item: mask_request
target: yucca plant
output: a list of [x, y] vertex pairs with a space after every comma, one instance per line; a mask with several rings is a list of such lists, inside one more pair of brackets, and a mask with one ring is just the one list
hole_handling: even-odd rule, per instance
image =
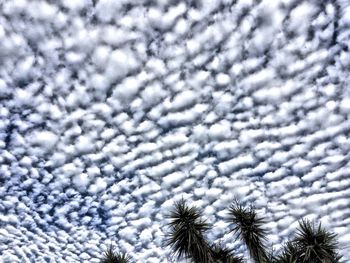
[[300, 254], [300, 250], [296, 243], [297, 242], [288, 241], [284, 246], [284, 247], [280, 255], [276, 257], [277, 258], [272, 261], [275, 263], [299, 263], [301, 258], [300, 257], [299, 252]]
[[265, 220], [258, 216], [253, 206], [245, 207], [236, 200], [235, 200], [229, 208], [227, 220], [230, 222], [233, 227], [230, 231], [237, 234], [240, 239], [245, 243], [248, 249], [250, 255], [254, 262], [259, 263], [263, 263], [268, 262], [269, 258], [267, 254], [265, 245], [266, 237], [267, 232], [263, 226], [265, 224]]
[[321, 227], [321, 224], [316, 225], [308, 220], [301, 220], [299, 223], [299, 228], [297, 232], [297, 235], [293, 242], [295, 247], [297, 251], [298, 256], [302, 263], [338, 263], [341, 258], [337, 252], [337, 246], [336, 235], [332, 233]]
[[221, 244], [215, 244], [211, 246], [211, 251], [213, 259], [215, 263], [243, 263], [244, 261], [242, 257], [240, 257], [232, 255], [232, 250], [230, 250], [226, 248]]
[[[337, 252], [337, 248], [336, 235], [322, 228], [320, 223], [317, 227], [314, 223], [307, 220], [300, 220], [296, 237], [287, 242], [284, 246], [281, 254], [276, 256], [273, 251], [267, 252], [266, 239], [267, 230], [264, 228], [265, 220], [257, 214], [253, 206], [246, 207], [235, 200], [229, 208], [227, 220], [231, 223], [231, 232], [233, 232], [241, 239], [248, 249], [251, 259], [256, 263], [339, 263], [341, 258]], [[182, 199], [175, 203], [175, 207], [168, 216], [170, 219], [170, 232], [168, 233], [167, 244], [171, 246], [178, 259], [184, 256], [195, 263], [244, 263], [243, 258], [235, 256], [233, 252], [219, 243], [211, 245], [205, 239], [204, 234], [209, 228], [208, 224], [202, 219], [200, 211], [195, 207], [188, 206], [185, 201]]]
[[167, 235], [166, 245], [171, 246], [174, 253], [178, 259], [183, 257], [189, 258], [196, 263], [209, 263], [214, 262], [212, 256], [210, 248], [204, 236], [204, 234], [209, 228], [208, 224], [203, 220], [202, 220], [200, 211], [195, 207], [189, 207], [183, 199], [175, 203], [174, 210], [172, 210], [168, 216], [170, 223], [169, 222], [170, 231]]
[[119, 253], [115, 252], [113, 247], [111, 244], [108, 249], [104, 252], [104, 256], [100, 263], [130, 263], [131, 261], [130, 257], [125, 253]]

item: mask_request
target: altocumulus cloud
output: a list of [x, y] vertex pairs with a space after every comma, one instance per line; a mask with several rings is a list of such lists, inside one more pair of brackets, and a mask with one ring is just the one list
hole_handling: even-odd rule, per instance
[[349, 262], [350, 224], [350, 140], [350, 91], [349, 86], [350, 51], [350, 2], [345, 0], [331, 1], [281, 0], [277, 1], [215, 0], [190, 1], [106, 0], [43, 1], [8, 0], [0, 2], [0, 197], [0, 262], [98, 262], [103, 248], [112, 242], [120, 251], [129, 252], [137, 262], [169, 262], [169, 250], [162, 248], [166, 213], [174, 200], [184, 197], [200, 207], [216, 229], [208, 236], [244, 253], [239, 243], [226, 234], [226, 226], [223, 220], [224, 211], [234, 197], [253, 203], [269, 219], [270, 243], [276, 250], [289, 237], [301, 217], [319, 220], [338, 234], [344, 262]]

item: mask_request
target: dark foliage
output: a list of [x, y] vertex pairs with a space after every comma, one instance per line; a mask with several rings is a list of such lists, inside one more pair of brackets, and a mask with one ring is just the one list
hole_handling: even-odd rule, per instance
[[297, 236], [286, 244], [283, 249], [281, 254], [277, 257], [274, 263], [338, 263], [341, 258], [337, 252], [337, 248], [336, 235], [322, 228], [320, 223], [316, 228], [315, 224], [307, 220], [301, 220], [299, 223], [299, 228], [297, 231]]
[[[337, 248], [336, 235], [322, 228], [320, 223], [317, 227], [308, 220], [301, 220], [297, 232], [296, 237], [286, 243], [280, 255], [275, 256], [273, 252], [267, 253], [267, 246], [265, 245], [267, 232], [264, 227], [265, 220], [258, 216], [253, 206], [245, 207], [236, 201], [229, 207], [228, 220], [232, 226], [231, 232], [234, 232], [244, 243], [247, 247], [253, 261], [257, 263], [339, 263], [341, 258], [337, 252]], [[200, 211], [194, 207], [189, 207], [183, 199], [175, 203], [175, 209], [169, 214], [170, 221], [169, 225], [171, 230], [168, 235], [167, 244], [171, 246], [177, 258], [185, 257], [190, 259], [196, 263], [244, 263], [243, 258], [235, 256], [233, 252], [220, 244], [211, 245], [205, 240], [204, 233], [210, 228], [201, 218]]]
[[251, 257], [256, 263], [268, 262], [268, 257], [265, 244], [267, 231], [265, 230], [263, 226], [265, 223], [264, 219], [259, 217], [256, 212], [253, 206], [247, 207], [242, 206], [237, 200], [232, 203], [229, 209], [229, 215], [228, 220], [233, 226], [231, 232], [237, 233], [239, 238], [245, 243], [249, 251]]
[[186, 257], [192, 259], [196, 263], [200, 263], [213, 262], [210, 247], [204, 237], [204, 232], [208, 230], [209, 227], [207, 223], [201, 219], [200, 211], [195, 207], [189, 207], [183, 199], [175, 203], [175, 207], [168, 217], [170, 218], [170, 232], [168, 233], [167, 244], [172, 247], [173, 251], [177, 258]]
[[299, 257], [299, 249], [296, 244], [295, 242], [289, 241], [284, 247], [281, 254], [275, 259], [274, 263], [296, 263], [301, 262], [297, 260], [301, 259]]
[[100, 263], [131, 263], [130, 258], [127, 254], [123, 253], [116, 253], [114, 250], [112, 245], [105, 251], [104, 256]]
[[[230, 232], [234, 232], [243, 242], [246, 246], [253, 261], [257, 263], [339, 263], [341, 258], [337, 251], [337, 244], [336, 235], [321, 227], [321, 223], [316, 226], [313, 222], [306, 220], [301, 220], [295, 237], [286, 243], [283, 248], [281, 253], [277, 255], [271, 251], [267, 252], [267, 246], [265, 245], [267, 232], [264, 227], [265, 221], [263, 218], [258, 216], [253, 206], [245, 207], [235, 200], [229, 208], [227, 220], [230, 222], [232, 227]], [[224, 246], [220, 243], [213, 244], [209, 244], [204, 235], [210, 226], [202, 219], [200, 210], [195, 207], [187, 205], [184, 199], [179, 200], [181, 201], [175, 202], [173, 210], [171, 210], [168, 216], [170, 222], [168, 223], [169, 229], [166, 240], [166, 245], [171, 247], [176, 259], [185, 258], [189, 259], [195, 263], [242, 263], [246, 261], [242, 257], [236, 256], [234, 252]], [[111, 245], [104, 253], [103, 258], [100, 263], [130, 263], [131, 259], [126, 253], [116, 253]]]
[[313, 223], [307, 220], [301, 220], [299, 223], [299, 229], [296, 237], [293, 243], [293, 248], [298, 251], [296, 252], [302, 263], [338, 263], [341, 257], [337, 254], [337, 246], [336, 235], [332, 233], [321, 227], [321, 223], [317, 226]]
[[244, 261], [242, 257], [240, 257], [232, 255], [232, 251], [226, 248], [225, 248], [221, 245], [216, 244], [211, 246], [211, 251], [213, 259], [215, 263], [243, 263]]

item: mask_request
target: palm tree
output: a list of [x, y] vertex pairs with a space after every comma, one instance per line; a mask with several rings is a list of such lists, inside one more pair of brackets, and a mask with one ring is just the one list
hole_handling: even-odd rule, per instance
[[189, 207], [183, 199], [175, 203], [175, 207], [168, 216], [170, 219], [170, 231], [167, 236], [166, 244], [172, 247], [173, 250], [178, 259], [184, 256], [191, 259], [194, 263], [207, 263], [214, 262], [212, 256], [210, 247], [205, 239], [204, 234], [209, 228], [208, 224], [203, 219], [202, 221], [200, 211], [195, 207]]
[[341, 258], [337, 252], [337, 246], [336, 235], [332, 233], [321, 227], [321, 223], [316, 227], [314, 223], [313, 223], [308, 220], [301, 220], [299, 223], [299, 229], [296, 237], [293, 242], [295, 243], [294, 247], [296, 248], [298, 257], [302, 258], [300, 262], [307, 263], [338, 263]]
[[233, 226], [231, 232], [237, 233], [240, 238], [246, 245], [249, 251], [251, 258], [257, 263], [268, 262], [268, 256], [265, 244], [267, 231], [263, 227], [265, 220], [259, 217], [256, 212], [253, 206], [249, 206], [248, 208], [242, 206], [236, 199], [229, 208], [228, 220]]
[[131, 261], [130, 257], [127, 254], [123, 253], [116, 253], [112, 245], [110, 245], [108, 249], [105, 251], [104, 256], [100, 263], [130, 263]]

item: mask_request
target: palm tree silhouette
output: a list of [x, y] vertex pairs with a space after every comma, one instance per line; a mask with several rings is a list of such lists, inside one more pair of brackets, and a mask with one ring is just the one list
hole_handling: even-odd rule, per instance
[[265, 224], [265, 220], [258, 216], [253, 206], [245, 207], [236, 200], [230, 205], [227, 219], [233, 227], [231, 231], [237, 234], [240, 239], [244, 242], [248, 249], [250, 255], [254, 262], [258, 263], [262, 263], [269, 262], [269, 259], [265, 244], [267, 232], [263, 226]]
[[111, 244], [108, 249], [104, 252], [104, 256], [100, 263], [131, 263], [130, 258], [127, 254], [123, 253], [119, 253], [115, 252], [113, 247]]

